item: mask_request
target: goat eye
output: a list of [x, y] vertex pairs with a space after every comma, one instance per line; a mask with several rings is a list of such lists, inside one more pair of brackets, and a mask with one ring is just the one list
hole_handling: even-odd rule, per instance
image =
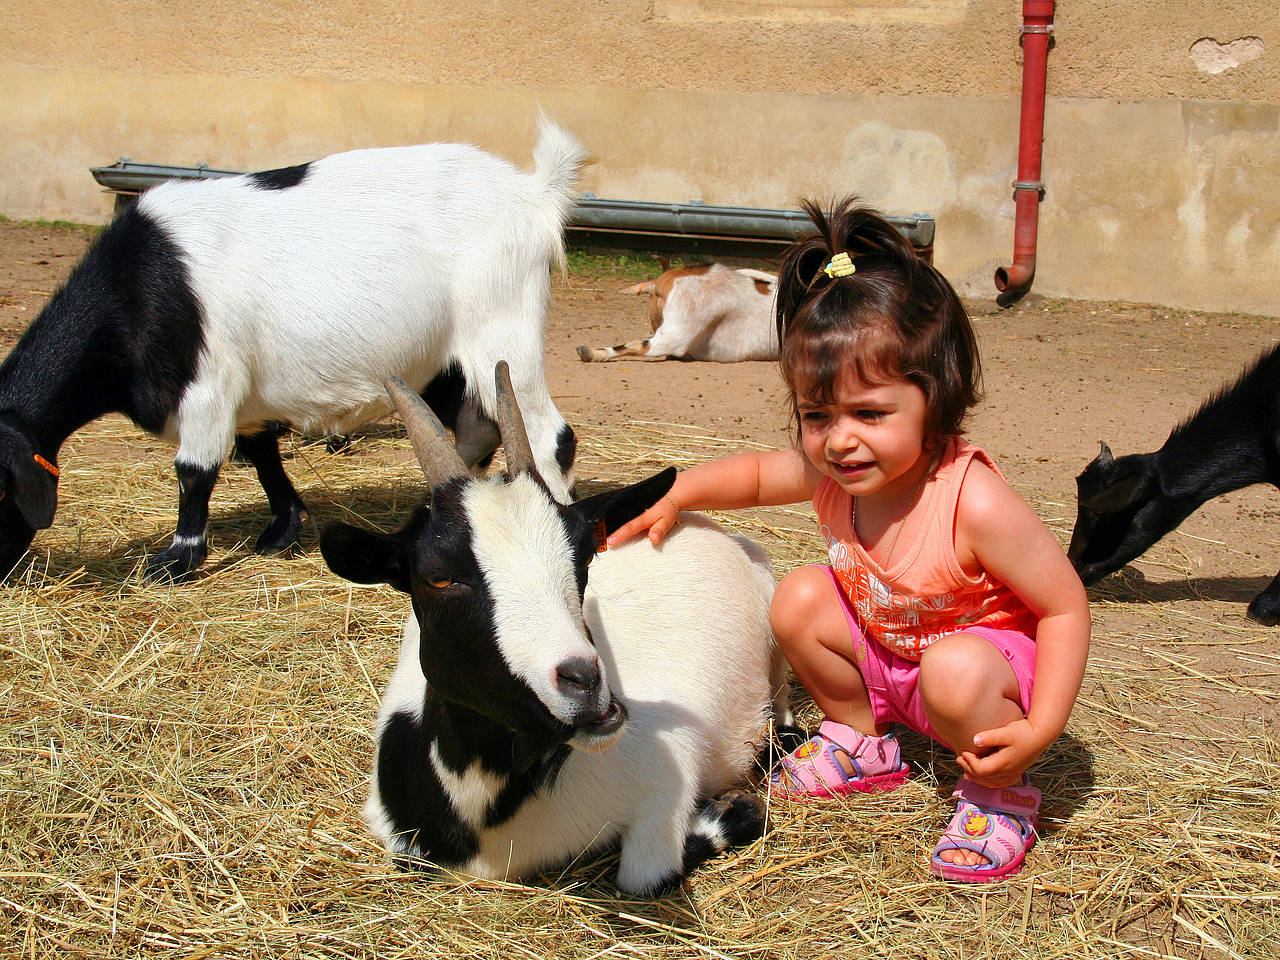
[[443, 590], [453, 585], [454, 581], [448, 577], [443, 575], [435, 575], [428, 578], [427, 582], [430, 587], [437, 590]]

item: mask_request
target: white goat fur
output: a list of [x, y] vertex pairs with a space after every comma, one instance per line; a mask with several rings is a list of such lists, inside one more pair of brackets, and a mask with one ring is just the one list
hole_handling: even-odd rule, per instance
[[[767, 612], [775, 584], [769, 560], [757, 544], [729, 534], [706, 518], [685, 513], [679, 526], [658, 550], [643, 538], [599, 555], [592, 561], [582, 611], [609, 689], [628, 709], [628, 719], [616, 739], [601, 749], [573, 749], [552, 785], [529, 797], [512, 818], [496, 827], [484, 828], [482, 817], [502, 784], [476, 764], [460, 775], [445, 768], [433, 751], [432, 762], [458, 814], [480, 835], [480, 852], [459, 870], [492, 878], [524, 876], [621, 838], [620, 888], [642, 891], [665, 879], [681, 863], [687, 834], [707, 829], [694, 815], [699, 802], [741, 782], [767, 733], [771, 707], [779, 723], [789, 722], [784, 661], [772, 638]], [[564, 542], [536, 543], [557, 524], [538, 522], [537, 493], [528, 477], [504, 486], [495, 480], [477, 483], [468, 496], [476, 556], [494, 595], [509, 603], [495, 603], [500, 649], [511, 670], [526, 679], [555, 714], [555, 665], [568, 656], [592, 653], [581, 623], [572, 623], [578, 600]], [[405, 624], [398, 665], [383, 697], [377, 728], [378, 741], [392, 713], [420, 715], [426, 688], [418, 657], [419, 625], [411, 613]], [[413, 853], [412, 838], [393, 836], [375, 781], [363, 814], [372, 832], [397, 853]], [[515, 538], [510, 522], [512, 498], [518, 498], [521, 512], [539, 532]], [[545, 583], [546, 590], [530, 590], [532, 582]]]
[[302, 183], [282, 190], [262, 190], [243, 177], [156, 186], [139, 198], [140, 209], [160, 223], [182, 250], [193, 288], [205, 313], [204, 344], [194, 378], [166, 427], [166, 438], [180, 443], [176, 459], [197, 467], [219, 465], [237, 432], [252, 433], [265, 421], [283, 421], [306, 433], [342, 434], [391, 410], [382, 381], [393, 374], [419, 390], [451, 360], [456, 361], [487, 414], [495, 413], [493, 364], [508, 358], [539, 469], [558, 499], [567, 500], [569, 484], [554, 460], [556, 434], [564, 424], [546, 389], [543, 354], [550, 264], [564, 265], [562, 225], [574, 200], [573, 185], [586, 153], [573, 138], [545, 119], [540, 122], [533, 175], [522, 174], [505, 161], [465, 144], [437, 144], [352, 151], [312, 162]]
[[777, 359], [778, 352], [774, 322], [776, 276], [756, 270], [730, 268], [718, 263], [707, 266], [669, 270], [653, 280], [627, 288], [623, 292], [650, 296], [651, 338], [607, 348], [578, 347], [582, 360], [601, 361], [623, 356], [669, 356], [684, 359], [723, 362]]

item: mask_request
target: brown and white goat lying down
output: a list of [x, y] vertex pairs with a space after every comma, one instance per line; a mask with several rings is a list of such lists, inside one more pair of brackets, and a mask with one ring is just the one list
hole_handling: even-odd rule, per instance
[[655, 279], [625, 289], [622, 293], [648, 294], [652, 337], [606, 348], [577, 347], [577, 352], [583, 361], [603, 361], [623, 357], [670, 357], [680, 359], [725, 362], [777, 359], [778, 351], [774, 320], [776, 276], [756, 270], [744, 269], [734, 270], [719, 263], [668, 270]]

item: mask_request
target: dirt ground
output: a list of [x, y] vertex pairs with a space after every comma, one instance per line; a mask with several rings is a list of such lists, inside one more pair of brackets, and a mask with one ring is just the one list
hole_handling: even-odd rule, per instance
[[[1107, 440], [1116, 454], [1156, 449], [1173, 426], [1280, 337], [1280, 319], [1247, 315], [1197, 313], [1147, 305], [1047, 299], [1033, 294], [1013, 307], [999, 310], [993, 300], [969, 302], [982, 351], [987, 397], [971, 420], [969, 436], [992, 454], [1066, 546], [1074, 520], [1075, 476]], [[1241, 724], [1275, 724], [1280, 655], [1276, 632], [1245, 620], [1245, 604], [1274, 577], [1280, 558], [1280, 500], [1272, 488], [1255, 487], [1221, 497], [1196, 512], [1180, 529], [1125, 570], [1094, 587], [1095, 658], [1191, 684], [1198, 710], [1182, 711], [1180, 698], [1160, 698], [1155, 706], [1214, 736]], [[576, 345], [607, 345], [643, 336], [648, 330], [645, 301], [619, 292], [639, 276], [661, 269], [655, 261], [574, 256], [570, 276], [556, 280], [547, 336], [548, 377], [551, 390], [568, 421], [609, 419], [692, 426], [722, 440], [784, 445], [790, 437], [783, 391], [773, 364], [757, 362], [733, 364], [638, 360], [591, 364], [578, 360]], [[94, 233], [85, 228], [0, 222], [0, 351], [6, 352], [78, 260]]]

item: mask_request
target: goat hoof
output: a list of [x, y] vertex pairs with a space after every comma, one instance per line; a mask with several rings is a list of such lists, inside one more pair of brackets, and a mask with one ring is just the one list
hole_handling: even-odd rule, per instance
[[724, 795], [714, 801], [724, 835], [730, 847], [747, 844], [763, 836], [766, 830], [766, 823], [761, 802], [758, 797], [748, 793], [735, 791]]
[[352, 441], [350, 435], [330, 435], [325, 438], [325, 445], [326, 451], [330, 454], [346, 453], [349, 449]]
[[1270, 626], [1280, 625], [1280, 596], [1268, 592], [1258, 595], [1248, 606], [1246, 616], [1250, 619], [1263, 625]]
[[194, 572], [206, 558], [207, 547], [202, 543], [198, 546], [171, 546], [149, 558], [146, 564], [144, 577], [147, 582], [161, 582], [182, 583], [190, 580]]
[[259, 555], [269, 555], [289, 552], [300, 545], [300, 532], [307, 515], [303, 509], [295, 508], [285, 515], [278, 515], [273, 518], [255, 543], [255, 553]]
[[795, 724], [779, 724], [774, 728], [772, 737], [764, 742], [757, 751], [754, 766], [756, 773], [761, 776], [768, 776], [780, 758], [792, 753], [809, 740], [809, 733]]

